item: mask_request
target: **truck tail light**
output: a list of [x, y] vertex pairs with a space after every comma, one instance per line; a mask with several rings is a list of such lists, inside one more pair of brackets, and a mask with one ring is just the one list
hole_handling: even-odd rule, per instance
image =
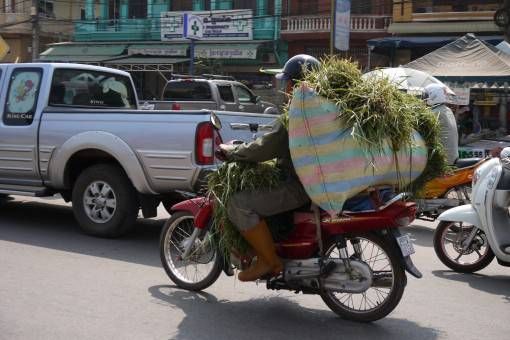
[[210, 122], [203, 122], [198, 125], [196, 135], [195, 145], [196, 153], [196, 163], [200, 165], [212, 165], [214, 162], [214, 150], [216, 141], [215, 130], [213, 126]]
[[173, 103], [171, 107], [171, 110], [181, 110], [181, 105], [177, 103]]

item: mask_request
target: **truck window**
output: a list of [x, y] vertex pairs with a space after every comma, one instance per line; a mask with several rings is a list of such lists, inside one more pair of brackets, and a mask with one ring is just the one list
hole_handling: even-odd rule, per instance
[[130, 78], [120, 75], [111, 73], [96, 71], [73, 69], [56, 69], [54, 72], [48, 105], [53, 106], [68, 106], [98, 108], [125, 108], [132, 109], [136, 108], [136, 101]]
[[212, 101], [212, 95], [210, 87], [208, 83], [203, 81], [172, 81], [168, 83], [164, 91], [163, 100], [178, 101]]
[[235, 101], [231, 85], [219, 85], [217, 86], [220, 96], [220, 98], [225, 102], [235, 102]]
[[249, 103], [253, 101], [253, 96], [251, 92], [247, 89], [241, 86], [237, 85], [235, 85], [238, 98], [239, 102], [242, 103]]
[[9, 81], [9, 85], [8, 89], [3, 118], [4, 124], [14, 126], [31, 125], [36, 111], [39, 92], [42, 74], [42, 70], [38, 68], [19, 68], [14, 70]]

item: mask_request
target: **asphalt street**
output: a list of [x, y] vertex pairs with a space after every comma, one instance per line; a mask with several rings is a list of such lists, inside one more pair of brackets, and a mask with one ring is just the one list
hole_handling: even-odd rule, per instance
[[465, 275], [452, 272], [442, 265], [433, 253], [432, 238], [435, 224], [418, 222], [405, 230], [412, 235], [417, 253], [413, 260], [425, 275], [421, 281], [410, 277], [403, 299], [395, 311], [386, 318], [371, 324], [360, 324], [344, 321], [328, 310], [319, 297], [299, 295], [289, 292], [267, 291], [263, 285], [244, 284], [223, 275], [216, 284], [202, 293], [192, 293], [177, 289], [167, 277], [159, 261], [159, 233], [167, 214], [162, 210], [157, 219], [139, 220], [134, 232], [125, 238], [113, 240], [90, 237], [78, 232], [70, 207], [59, 200], [46, 201], [33, 199], [17, 198], [0, 208], [0, 339], [272, 339], [510, 339], [510, 268], [501, 267], [494, 263], [477, 275]]

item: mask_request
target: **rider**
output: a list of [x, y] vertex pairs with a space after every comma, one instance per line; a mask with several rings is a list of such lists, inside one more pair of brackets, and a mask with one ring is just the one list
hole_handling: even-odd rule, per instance
[[[271, 132], [266, 134], [252, 142], [234, 146], [222, 144], [220, 148], [225, 158], [230, 161], [263, 162], [277, 158], [277, 163], [283, 174], [283, 181], [276, 189], [262, 189], [255, 191], [246, 191], [237, 193], [231, 197], [227, 207], [228, 216], [231, 221], [239, 230], [241, 234], [251, 246], [257, 255], [257, 261], [249, 268], [238, 274], [239, 281], [254, 281], [267, 274], [275, 275], [282, 271], [283, 265], [276, 253], [275, 246], [268, 226], [264, 218], [301, 207], [310, 202], [310, 200], [298, 178], [293, 166], [290, 154], [288, 131], [281, 121], [277, 120]], [[276, 78], [286, 82], [286, 92], [290, 95], [296, 81], [302, 79], [304, 70], [319, 66], [319, 61], [314, 57], [307, 55], [296, 55], [287, 61], [281, 73], [277, 74]]]
[[446, 152], [448, 164], [453, 165], [457, 159], [459, 154], [458, 151], [458, 132], [457, 123], [454, 115], [450, 108], [446, 105], [447, 99], [447, 90], [445, 86], [440, 84], [431, 84], [425, 87], [425, 93], [427, 100], [427, 104], [432, 107], [430, 109], [438, 115], [441, 131], [441, 140]]

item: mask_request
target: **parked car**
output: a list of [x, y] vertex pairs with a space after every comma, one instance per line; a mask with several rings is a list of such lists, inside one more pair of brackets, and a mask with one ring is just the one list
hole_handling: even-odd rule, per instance
[[[43, 63], [39, 64], [0, 64], [0, 99], [2, 122], [0, 126], [0, 194], [48, 197], [58, 193], [67, 201], [72, 201], [74, 214], [81, 228], [88, 234], [111, 237], [125, 234], [133, 224], [141, 207], [144, 217], [153, 217], [160, 202], [171, 205], [176, 198], [176, 190], [195, 191], [203, 184], [206, 174], [215, 169], [214, 144], [221, 142], [210, 121], [212, 113], [206, 110], [150, 111], [139, 110], [137, 97], [130, 74], [118, 70], [88, 65]], [[224, 128], [220, 131], [223, 138], [248, 140], [270, 130], [272, 121], [277, 117], [233, 112], [218, 112]]]
[[153, 105], [155, 109], [161, 109], [165, 110], [174, 109], [193, 109], [191, 110], [201, 109], [242, 112], [251, 113], [278, 114], [278, 110], [274, 104], [268, 102], [262, 101], [260, 97], [255, 95], [250, 89], [243, 84], [234, 80], [224, 79], [227, 77], [208, 76], [186, 77], [175, 79], [168, 81], [164, 88], [159, 101], [149, 101], [148, 104]]

